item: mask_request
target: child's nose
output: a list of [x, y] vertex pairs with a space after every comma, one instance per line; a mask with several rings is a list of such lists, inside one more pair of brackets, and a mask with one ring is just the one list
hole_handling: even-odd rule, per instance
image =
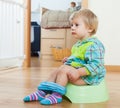
[[73, 31], [75, 28], [74, 24], [71, 28]]

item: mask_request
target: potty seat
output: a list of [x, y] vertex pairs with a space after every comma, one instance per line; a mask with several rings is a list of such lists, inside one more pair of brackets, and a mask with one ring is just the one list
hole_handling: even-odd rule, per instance
[[68, 83], [67, 88], [66, 86], [67, 91], [65, 95], [72, 103], [91, 103], [104, 102], [108, 100], [109, 99], [108, 90], [107, 88], [105, 78], [100, 84], [96, 85], [91, 85], [77, 86], [70, 83]]

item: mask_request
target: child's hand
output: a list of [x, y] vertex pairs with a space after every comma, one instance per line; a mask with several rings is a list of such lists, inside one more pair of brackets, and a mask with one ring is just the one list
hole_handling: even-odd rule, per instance
[[64, 57], [66, 58], [63, 58], [62, 62], [65, 63], [66, 62], [68, 57]]

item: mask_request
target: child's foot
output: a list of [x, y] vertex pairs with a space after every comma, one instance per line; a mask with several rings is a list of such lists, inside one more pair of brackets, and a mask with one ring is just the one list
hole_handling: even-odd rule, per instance
[[58, 93], [55, 92], [51, 94], [51, 95], [40, 101], [40, 103], [44, 105], [48, 105], [60, 103], [62, 102], [62, 96]]
[[23, 101], [26, 102], [34, 101], [39, 100], [40, 101], [45, 98], [45, 94], [46, 95], [44, 91], [38, 90], [37, 91], [29, 95], [24, 97]]

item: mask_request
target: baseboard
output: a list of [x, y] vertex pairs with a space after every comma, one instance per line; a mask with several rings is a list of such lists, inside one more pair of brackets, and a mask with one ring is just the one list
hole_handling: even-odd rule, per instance
[[16, 58], [12, 58], [0, 59], [0, 68], [13, 67], [17, 67], [15, 66], [21, 67], [23, 63], [24, 58], [20, 57]]
[[120, 72], [120, 65], [105, 65], [107, 71], [118, 72]]

